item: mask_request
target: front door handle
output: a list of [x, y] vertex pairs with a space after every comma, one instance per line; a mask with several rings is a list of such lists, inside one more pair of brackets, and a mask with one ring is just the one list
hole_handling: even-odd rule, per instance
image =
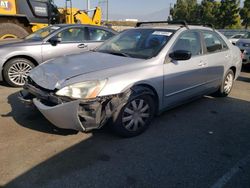
[[79, 43], [78, 48], [87, 48], [89, 46], [85, 44], [80, 44]]
[[207, 63], [201, 61], [198, 65], [199, 66], [203, 67], [207, 65]]

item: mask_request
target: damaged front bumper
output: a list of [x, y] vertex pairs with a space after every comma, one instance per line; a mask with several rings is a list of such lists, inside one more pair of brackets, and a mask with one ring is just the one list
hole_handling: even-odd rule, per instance
[[54, 92], [44, 91], [39, 88], [26, 84], [24, 90], [20, 92], [20, 98], [22, 102], [29, 105], [34, 104], [38, 109], [51, 123], [60, 128], [67, 129], [72, 129], [85, 132], [93, 129], [97, 129], [102, 127], [113, 114], [119, 110], [125, 103], [126, 99], [128, 95], [123, 94], [110, 96], [100, 97], [93, 100], [66, 100], [54, 95]]
[[54, 106], [53, 107], [44, 105], [43, 103], [36, 98], [34, 98], [33, 101], [34, 104], [38, 109], [45, 117], [47, 119], [53, 124], [58, 127], [60, 128], [67, 129], [72, 129], [80, 131], [86, 131], [86, 127], [84, 127], [81, 123], [77, 114], [78, 108], [80, 102], [76, 100], [76, 101], [69, 102], [67, 103], [61, 104]]

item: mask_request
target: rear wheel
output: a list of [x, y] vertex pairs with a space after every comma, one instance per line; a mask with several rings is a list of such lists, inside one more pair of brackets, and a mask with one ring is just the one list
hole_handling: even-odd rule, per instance
[[4, 67], [3, 72], [4, 78], [7, 83], [11, 86], [16, 87], [22, 87], [25, 83], [27, 76], [31, 69], [35, 67], [35, 66], [32, 62], [27, 59], [23, 58], [15, 58], [10, 60], [9, 60]]
[[216, 94], [221, 97], [225, 97], [229, 95], [233, 87], [234, 81], [234, 77], [235, 77], [234, 73], [230, 68], [226, 74], [222, 83], [219, 89]]
[[149, 95], [141, 95], [134, 98], [127, 102], [127, 103], [121, 110], [117, 119], [114, 123], [113, 126], [113, 130], [114, 128], [115, 132], [124, 137], [131, 137], [136, 136], [140, 134], [145, 131], [151, 122], [154, 116], [155, 111], [155, 107], [153, 98]]
[[26, 29], [19, 25], [14, 23], [0, 23], [0, 39], [4, 39], [17, 38], [23, 38], [29, 34]]

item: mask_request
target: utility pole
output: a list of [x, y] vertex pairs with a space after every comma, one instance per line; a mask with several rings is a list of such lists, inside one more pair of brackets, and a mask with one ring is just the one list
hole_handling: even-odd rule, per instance
[[103, 3], [106, 3], [106, 22], [108, 22], [109, 18], [109, 4], [108, 0], [99, 0], [98, 3], [99, 5]]
[[90, 4], [89, 0], [87, 0], [87, 12], [86, 10], [87, 14], [88, 15], [89, 15], [90, 5]]
[[87, 0], [87, 9], [89, 12], [90, 8], [90, 2], [91, 1]]
[[107, 23], [109, 20], [109, 15], [108, 17], [109, 11], [109, 5], [108, 0], [106, 0], [107, 2], [106, 1], [107, 8], [106, 6], [107, 11], [106, 15], [107, 13], [106, 17], [107, 15]]
[[172, 3], [170, 3], [169, 6], [169, 12], [168, 21], [172, 21], [173, 17], [172, 19], [171, 11], [172, 7]]

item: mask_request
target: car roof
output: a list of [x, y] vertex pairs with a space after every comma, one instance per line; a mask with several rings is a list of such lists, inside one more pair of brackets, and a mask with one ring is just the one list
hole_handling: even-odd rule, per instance
[[103, 26], [98, 26], [87, 24], [55, 24], [52, 26], [66, 27], [71, 27], [75, 26], [79, 27], [90, 26], [98, 27], [102, 27]]
[[139, 27], [136, 28], [144, 28], [153, 29], [151, 28], [158, 29], [163, 29], [178, 30], [181, 28], [193, 29], [208, 30], [213, 31], [214, 29], [212, 28], [200, 25], [188, 25], [187, 27], [182, 25], [168, 24], [144, 24], [146, 25], [142, 25]]
[[153, 28], [154, 29], [166, 29], [177, 30], [182, 26], [174, 25], [144, 25], [136, 28], [140, 28], [151, 29]]
[[85, 26], [90, 27], [92, 27], [99, 28], [110, 31], [114, 33], [117, 33], [117, 31], [113, 30], [113, 29], [102, 26], [95, 25], [85, 24], [55, 24], [52, 26], [57, 26], [61, 28], [74, 27], [87, 27]]

